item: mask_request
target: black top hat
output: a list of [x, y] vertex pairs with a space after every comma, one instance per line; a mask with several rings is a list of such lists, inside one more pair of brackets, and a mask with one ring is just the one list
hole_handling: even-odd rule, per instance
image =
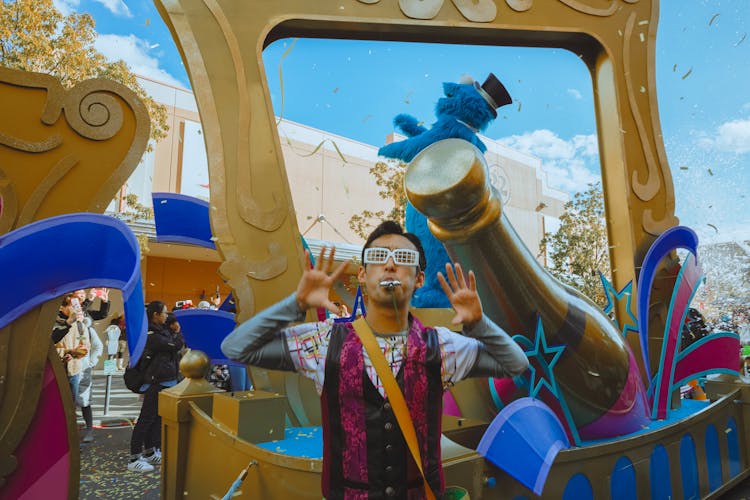
[[497, 114], [495, 109], [503, 106], [512, 103], [512, 99], [505, 87], [493, 73], [490, 73], [486, 80], [481, 86], [475, 80], [474, 86], [480, 94], [487, 102], [496, 118]]

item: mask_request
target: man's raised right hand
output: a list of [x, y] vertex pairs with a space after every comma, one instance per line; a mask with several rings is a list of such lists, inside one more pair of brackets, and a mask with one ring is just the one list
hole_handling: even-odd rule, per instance
[[339, 308], [329, 299], [329, 292], [334, 283], [342, 276], [346, 269], [348, 262], [343, 262], [332, 273], [335, 251], [335, 247], [330, 250], [327, 259], [326, 254], [327, 247], [323, 246], [314, 267], [309, 267], [310, 260], [310, 254], [308, 250], [304, 251], [308, 265], [299, 282], [296, 292], [297, 305], [301, 311], [306, 311], [311, 308], [324, 307], [333, 313], [340, 314]]

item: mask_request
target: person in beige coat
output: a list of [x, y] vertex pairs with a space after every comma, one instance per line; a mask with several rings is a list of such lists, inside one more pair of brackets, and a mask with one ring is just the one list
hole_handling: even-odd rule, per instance
[[69, 327], [68, 331], [55, 346], [59, 355], [65, 366], [74, 402], [77, 398], [80, 381], [86, 360], [91, 347], [88, 328], [84, 323], [84, 316], [78, 298], [71, 294], [65, 296], [58, 314], [58, 322], [62, 321]]

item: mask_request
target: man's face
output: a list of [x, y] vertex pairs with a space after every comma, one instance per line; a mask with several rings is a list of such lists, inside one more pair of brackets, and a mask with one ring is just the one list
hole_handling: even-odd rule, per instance
[[[358, 280], [363, 284], [369, 300], [386, 305], [392, 304], [395, 296], [397, 305], [401, 306], [408, 305], [415, 290], [424, 284], [424, 273], [416, 266], [410, 266], [396, 265], [392, 256], [383, 264], [363, 264], [359, 271]], [[386, 248], [390, 250], [399, 249], [407, 249], [416, 250], [415, 246], [404, 236], [395, 234], [388, 234], [375, 239], [368, 248], [379, 247]], [[400, 286], [395, 287], [392, 291], [380, 286], [379, 283], [385, 280], [397, 280], [401, 282]]]
[[73, 294], [74, 297], [78, 298], [81, 304], [86, 300], [86, 291], [83, 289], [79, 290], [76, 290]]

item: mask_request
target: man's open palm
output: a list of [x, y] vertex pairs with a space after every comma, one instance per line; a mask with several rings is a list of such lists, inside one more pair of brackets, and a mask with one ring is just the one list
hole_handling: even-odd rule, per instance
[[438, 280], [456, 313], [452, 321], [455, 324], [463, 323], [465, 327], [470, 327], [482, 318], [482, 307], [480, 299], [476, 289], [476, 279], [473, 271], [469, 271], [468, 280], [467, 284], [460, 264], [454, 264], [446, 263], [446, 268], [447, 281], [443, 274], [438, 271]]
[[[304, 311], [310, 308], [324, 307], [330, 311], [339, 314], [339, 308], [330, 300], [329, 295], [330, 290], [334, 283], [342, 276], [346, 269], [347, 263], [343, 263], [331, 273], [334, 261], [335, 249], [333, 247], [326, 258], [326, 247], [323, 247], [314, 267], [306, 269], [303, 274], [298, 285], [296, 293], [296, 298], [299, 308]], [[306, 259], [309, 264], [310, 261], [310, 253], [306, 249]]]

